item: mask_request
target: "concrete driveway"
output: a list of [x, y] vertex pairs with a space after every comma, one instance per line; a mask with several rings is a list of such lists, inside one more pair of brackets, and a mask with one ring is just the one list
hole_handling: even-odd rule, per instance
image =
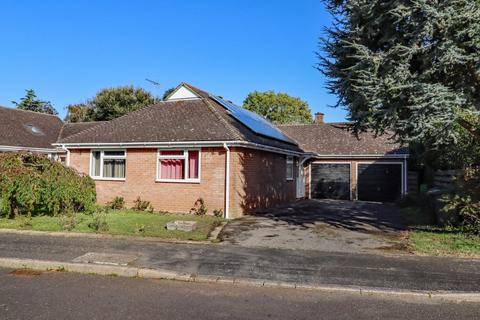
[[373, 203], [371, 202], [331, 200], [302, 200], [291, 204], [263, 210], [254, 215], [244, 217], [230, 222], [221, 232], [220, 238], [226, 243], [249, 247], [264, 247], [303, 250], [313, 250], [333, 252], [372, 253], [397, 253], [404, 252], [404, 237], [406, 225], [397, 208], [390, 204]]

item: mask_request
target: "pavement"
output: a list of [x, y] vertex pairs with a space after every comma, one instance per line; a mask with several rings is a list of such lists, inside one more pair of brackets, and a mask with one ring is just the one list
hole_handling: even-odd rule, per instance
[[273, 288], [257, 288], [248, 286], [200, 283], [114, 277], [105, 277], [57, 272], [33, 272], [25, 270], [0, 269], [0, 320], [19, 319], [113, 319], [196, 319], [200, 320], [235, 319], [340, 319], [423, 319], [477, 319], [480, 312], [480, 303], [457, 303], [433, 300], [428, 298], [393, 298], [386, 296], [344, 293], [332, 293], [304, 290], [296, 290]]
[[473, 294], [478, 298], [480, 285], [480, 260], [441, 257], [425, 257], [402, 255], [381, 255], [325, 252], [318, 251], [263, 248], [251, 248], [228, 245], [167, 243], [156, 240], [137, 240], [107, 237], [102, 238], [58, 236], [0, 232], [0, 266], [7, 267], [16, 260], [12, 267], [30, 266], [35, 265], [31, 260], [28, 265], [21, 262], [30, 259], [46, 263], [38, 266], [46, 269], [55, 262], [54, 266], [69, 265], [67, 269], [77, 266], [85, 266], [90, 267], [81, 269], [85, 272], [96, 272], [95, 266], [115, 265], [115, 257], [119, 258], [117, 266], [125, 266], [120, 271], [131, 276], [139, 276], [139, 268], [143, 269], [142, 274], [157, 270], [179, 276], [184, 275], [193, 279], [219, 278], [229, 279], [233, 282], [249, 281], [258, 284], [267, 283], [277, 283], [283, 286], [319, 288], [351, 288], [357, 290], [375, 290], [385, 292], [460, 293]]
[[280, 248], [296, 250], [314, 250], [326, 252], [363, 253], [383, 253], [387, 252], [404, 253], [406, 224], [398, 209], [394, 205], [390, 204], [356, 201], [326, 200], [302, 200], [289, 204], [270, 208], [259, 211], [254, 215], [246, 216], [232, 221], [220, 232], [220, 238], [226, 243], [247, 247], [257, 247]]

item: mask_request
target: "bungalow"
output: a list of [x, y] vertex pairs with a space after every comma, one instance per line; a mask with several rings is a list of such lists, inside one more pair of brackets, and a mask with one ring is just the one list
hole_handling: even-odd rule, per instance
[[230, 101], [203, 91], [183, 82], [163, 102], [135, 111], [111, 121], [101, 123], [65, 137], [60, 137], [55, 145], [67, 151], [67, 165], [89, 175], [96, 180], [98, 201], [102, 203], [112, 200], [116, 196], [122, 196], [127, 203], [132, 203], [138, 197], [151, 202], [154, 208], [177, 212], [188, 212], [198, 198], [203, 198], [209, 210], [222, 210], [227, 218], [234, 218], [256, 208], [294, 200], [296, 196], [297, 165], [305, 155], [296, 142], [258, 115], [233, 105]]
[[183, 82], [163, 101], [107, 122], [63, 123], [58, 117], [0, 107], [0, 151], [26, 151], [47, 153], [79, 171], [92, 177], [96, 182], [98, 202], [105, 203], [120, 195], [130, 204], [139, 197], [151, 202], [155, 209], [177, 212], [188, 212], [198, 198], [203, 198], [209, 210], [222, 210], [226, 218], [235, 218], [255, 209], [301, 198], [328, 198], [358, 200], [391, 201], [403, 195], [406, 189], [406, 150], [384, 138], [366, 134], [357, 138], [347, 131], [344, 123], [324, 124], [322, 114], [316, 114], [316, 124], [292, 125], [276, 127], [261, 117], [235, 105], [229, 101]]

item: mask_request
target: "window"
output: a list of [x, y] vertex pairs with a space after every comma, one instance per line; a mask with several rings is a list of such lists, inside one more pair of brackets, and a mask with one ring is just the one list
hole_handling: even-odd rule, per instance
[[92, 151], [90, 175], [94, 178], [107, 179], [125, 179], [126, 159], [126, 152], [123, 150], [115, 150], [113, 151]]
[[200, 178], [200, 150], [158, 150], [157, 176], [157, 180], [161, 181], [180, 182], [178, 181], [195, 182], [199, 182]]
[[294, 160], [292, 156], [287, 156], [286, 161], [286, 179], [289, 180], [293, 180], [294, 172]]

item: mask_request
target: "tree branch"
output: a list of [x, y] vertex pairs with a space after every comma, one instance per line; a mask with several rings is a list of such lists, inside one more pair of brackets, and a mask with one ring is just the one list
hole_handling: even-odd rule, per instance
[[462, 118], [459, 118], [458, 121], [459, 124], [465, 129], [478, 141], [480, 141], [480, 129], [474, 126], [473, 124], [466, 120]]

